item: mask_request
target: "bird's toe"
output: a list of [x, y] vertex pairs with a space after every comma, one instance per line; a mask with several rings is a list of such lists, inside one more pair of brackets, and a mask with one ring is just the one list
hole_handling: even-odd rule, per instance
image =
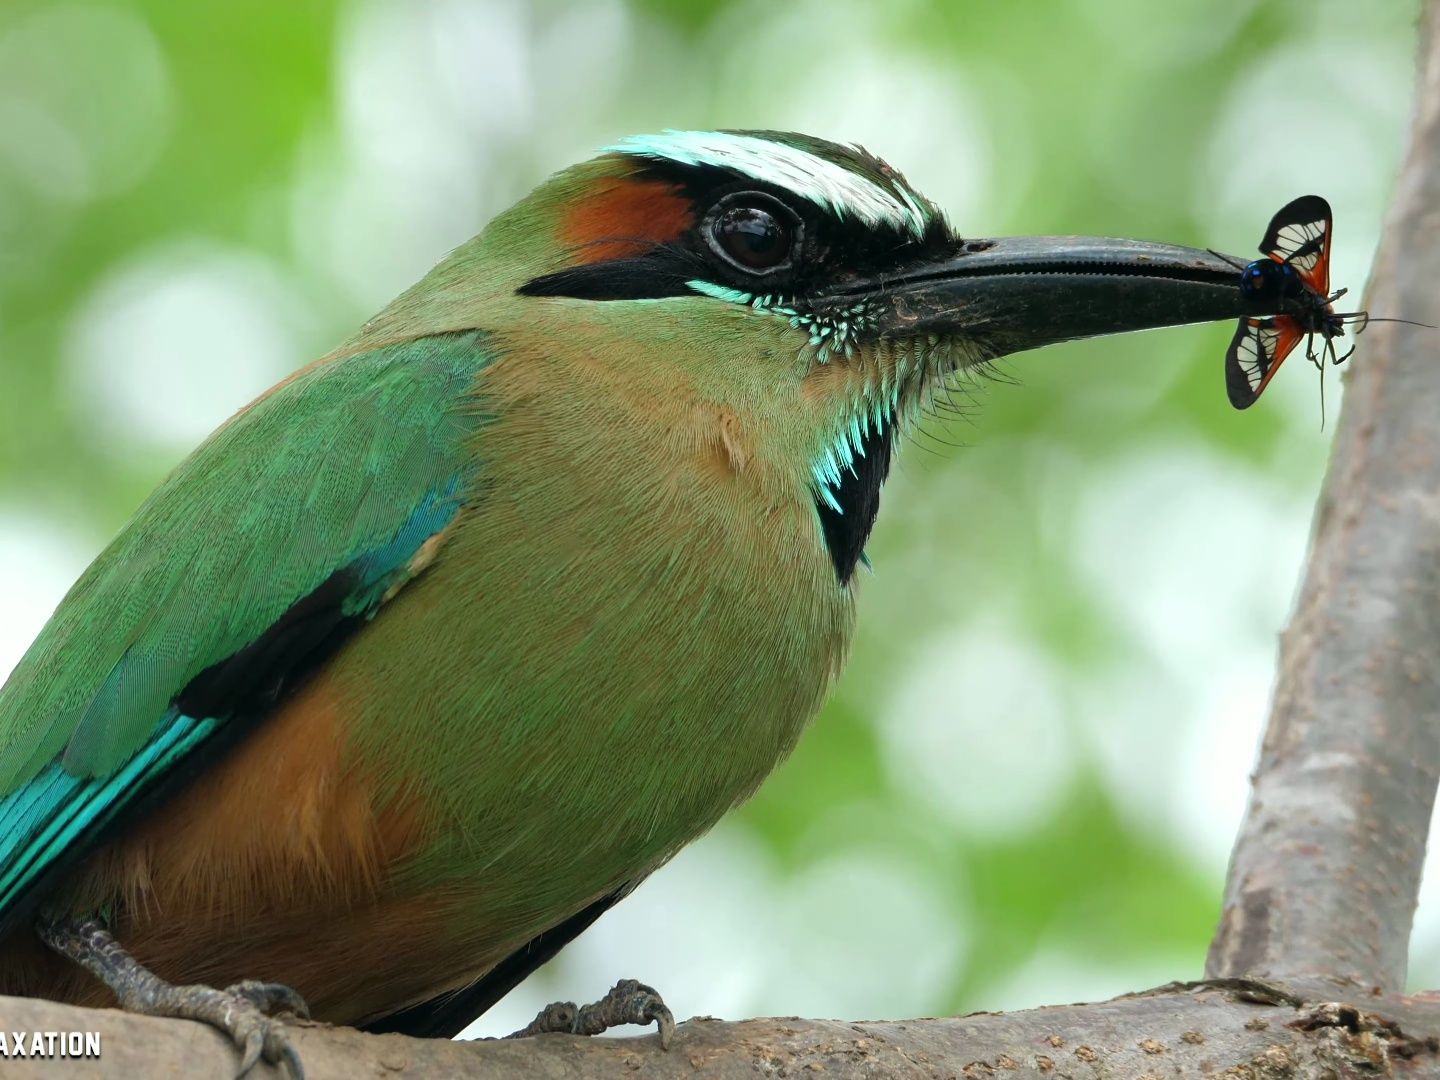
[[662, 1049], [668, 1049], [675, 1029], [673, 1014], [655, 989], [632, 979], [620, 980], [600, 1001], [578, 1008], [571, 1002], [557, 1002], [546, 1007], [524, 1028], [506, 1038], [519, 1038], [546, 1033], [564, 1033], [595, 1036], [617, 1026], [656, 1024]]
[[271, 1017], [278, 1013], [287, 1012], [303, 1019], [309, 1019], [310, 1015], [308, 1005], [302, 996], [286, 984], [253, 980], [245, 980], [229, 986], [225, 992], [244, 998], [249, 1001], [261, 1012]]
[[194, 1020], [207, 1024], [227, 1034], [241, 1051], [241, 1060], [235, 1075], [237, 1079], [248, 1074], [260, 1060], [287, 1067], [293, 1080], [303, 1080], [303, 1069], [285, 1024], [266, 1013], [282, 1007], [289, 1009], [298, 995], [279, 984], [244, 982], [222, 991], [204, 986], [175, 987], [172, 1000], [162, 1003], [158, 1014]]

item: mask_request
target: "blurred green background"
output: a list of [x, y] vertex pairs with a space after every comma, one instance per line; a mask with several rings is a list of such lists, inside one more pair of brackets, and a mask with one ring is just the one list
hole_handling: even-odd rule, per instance
[[[625, 133], [710, 126], [789, 128], [868, 145], [939, 202], [966, 234], [1072, 232], [1136, 236], [1249, 253], [1278, 205], [1312, 190], [1336, 208], [1335, 282], [1363, 286], [1409, 119], [1415, 4], [1301, 0], [1067, 0], [1044, 4], [723, 0], [426, 0], [218, 2], [4, 0], [0, 21], [0, 671], [8, 671], [70, 582], [161, 476], [215, 424], [277, 378], [328, 348], [545, 175]], [[1007, 361], [1009, 380], [973, 387], [969, 422], [927, 425], [906, 450], [885, 495], [852, 665], [820, 721], [756, 800], [653, 879], [475, 1029], [486, 1033], [517, 1027], [544, 999], [595, 997], [622, 974], [655, 982], [681, 1014], [893, 1017], [1090, 999], [1200, 973], [1271, 681], [1276, 638], [1292, 596], [1327, 451], [1313, 369], [1297, 358], [1247, 415], [1226, 405], [1220, 361], [1231, 329], [1209, 325], [1059, 347]], [[1418, 918], [1413, 982], [1440, 985], [1440, 891]]]

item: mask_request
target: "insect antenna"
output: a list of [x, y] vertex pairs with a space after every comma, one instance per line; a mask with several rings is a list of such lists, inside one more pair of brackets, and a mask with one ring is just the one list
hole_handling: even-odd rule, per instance
[[1208, 252], [1237, 269], [1244, 271], [1249, 264], [1214, 249], [1207, 249]]
[[1339, 317], [1345, 319], [1363, 319], [1360, 326], [1354, 331], [1358, 333], [1371, 322], [1380, 322], [1397, 323], [1431, 329], [1440, 329], [1434, 325], [1406, 319], [1383, 317], [1374, 317], [1363, 311], [1354, 313], [1348, 313]]

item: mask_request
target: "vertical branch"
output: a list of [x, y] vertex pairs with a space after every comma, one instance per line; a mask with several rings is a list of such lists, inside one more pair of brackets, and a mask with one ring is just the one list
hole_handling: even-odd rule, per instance
[[[1209, 976], [1328, 977], [1390, 992], [1402, 990], [1428, 824], [1440, 769], [1440, 331], [1392, 323], [1372, 324], [1351, 367], [1340, 424], [1315, 522], [1313, 545], [1297, 609], [1281, 641], [1279, 679], [1246, 817], [1232, 858], [1223, 914], [1206, 966]], [[1419, 50], [1416, 108], [1410, 142], [1374, 269], [1367, 306], [1376, 314], [1440, 324], [1440, 0], [1427, 0]]]

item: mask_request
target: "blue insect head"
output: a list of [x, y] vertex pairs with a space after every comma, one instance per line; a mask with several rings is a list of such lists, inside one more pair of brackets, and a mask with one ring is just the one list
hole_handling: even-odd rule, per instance
[[1251, 299], [1285, 298], [1304, 295], [1307, 288], [1300, 274], [1287, 262], [1279, 262], [1269, 258], [1251, 261], [1243, 270], [1241, 280], [1241, 291], [1244, 296]]

